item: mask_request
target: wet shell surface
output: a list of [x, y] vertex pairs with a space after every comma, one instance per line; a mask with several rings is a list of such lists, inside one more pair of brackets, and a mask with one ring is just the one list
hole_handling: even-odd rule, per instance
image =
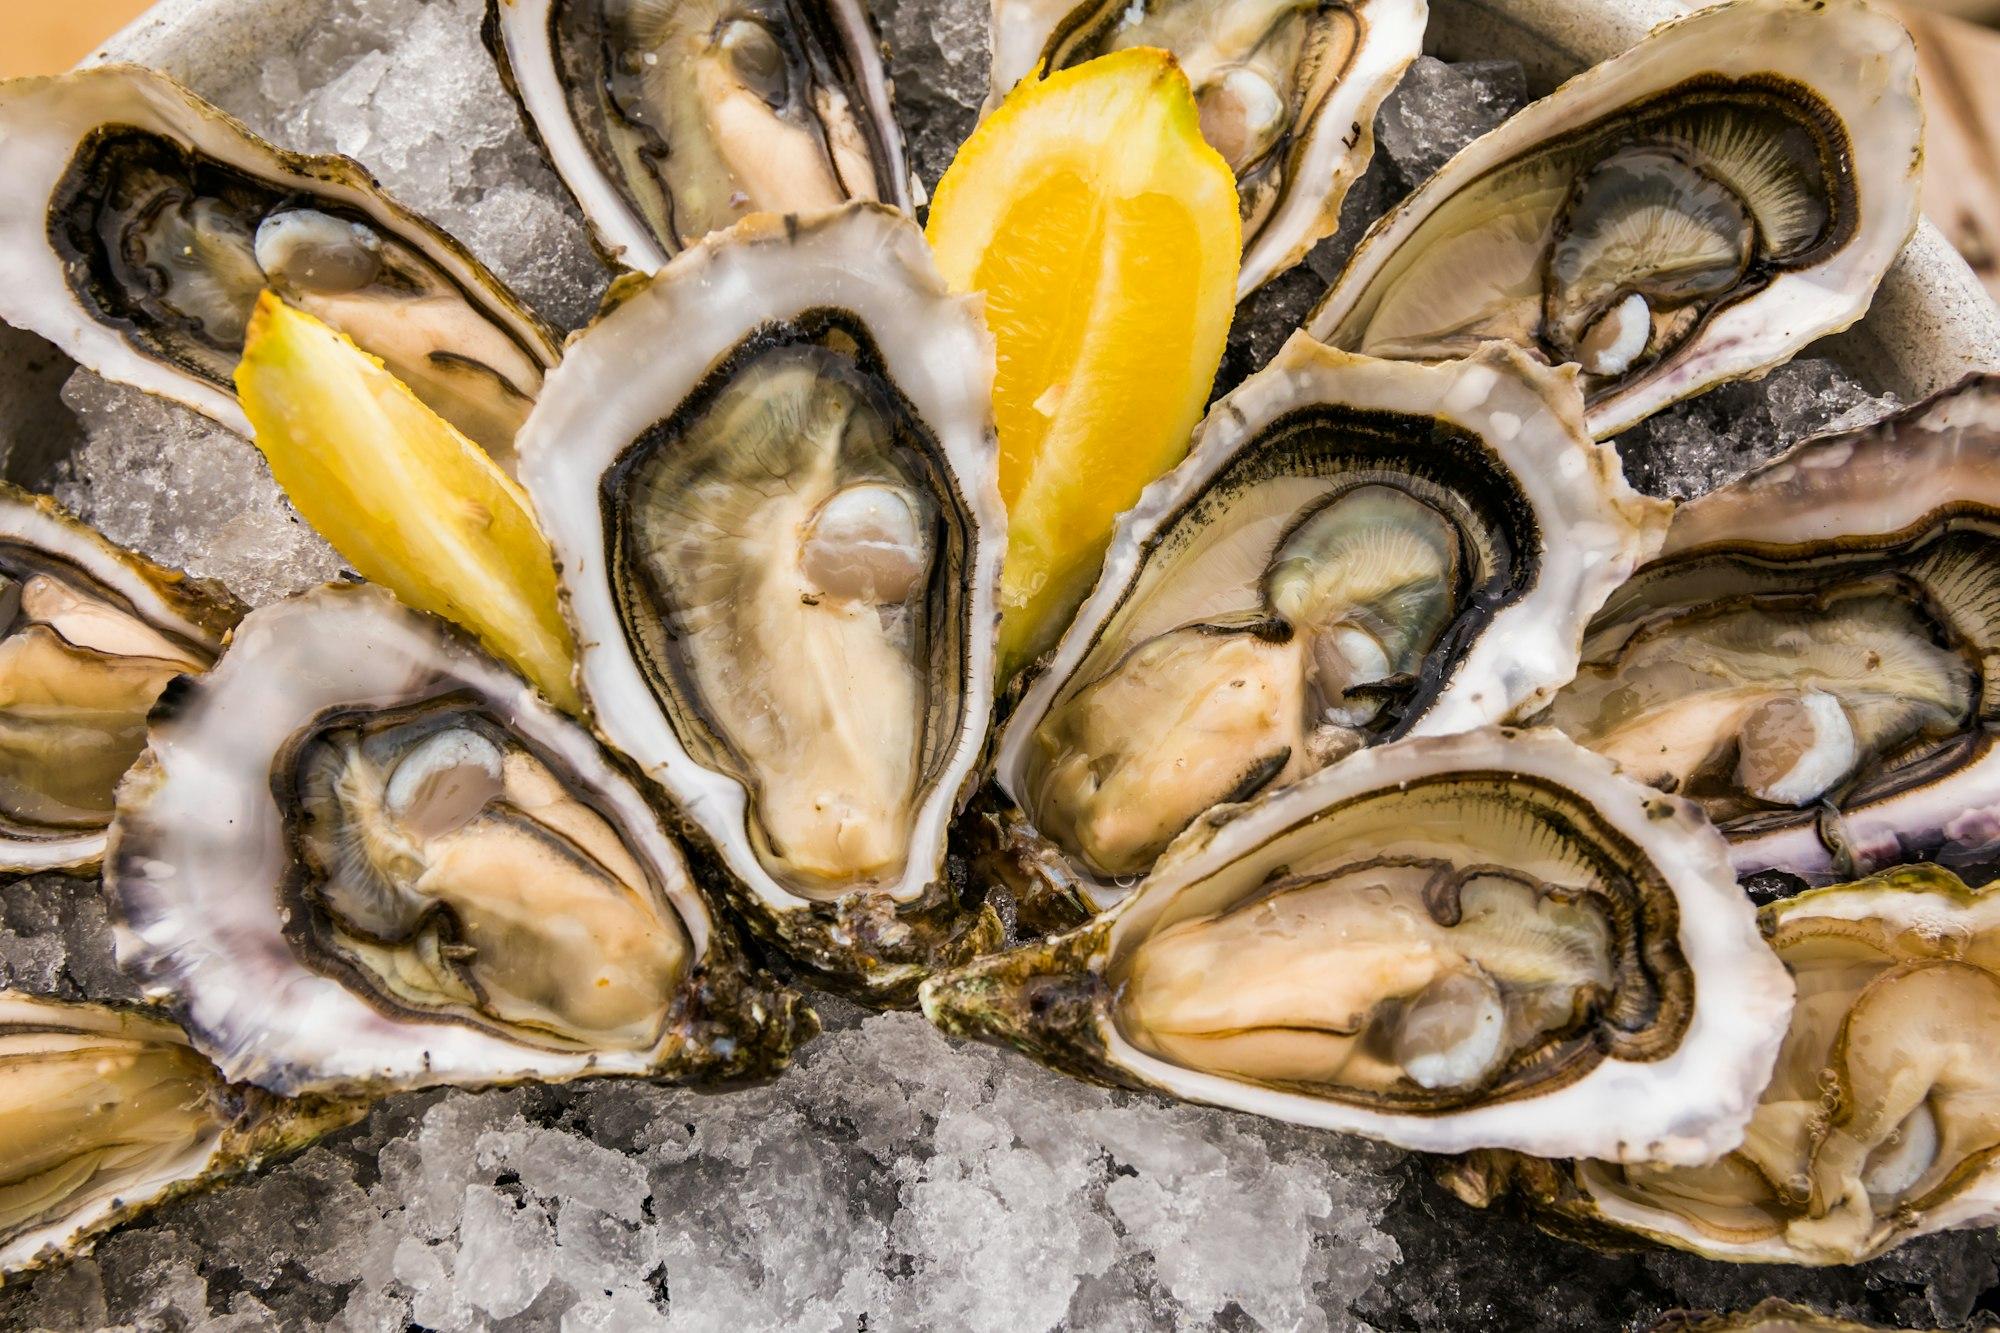
[[863, 0], [490, 0], [485, 39], [545, 153], [577, 199], [607, 257], [648, 274], [702, 237], [758, 212], [807, 213], [862, 199], [910, 210], [913, 187], [875, 26]]
[[1578, 677], [1540, 718], [1620, 762], [1631, 774], [1700, 802], [1730, 840], [1738, 872], [1781, 870], [1822, 884], [1904, 861], [1933, 858], [1958, 866], [1987, 862], [2000, 847], [2000, 522], [2000, 377], [1985, 375], [1871, 426], [1807, 441], [1780, 458], [1677, 511], [1663, 552], [1614, 595], [1591, 627]]
[[362, 165], [346, 157], [298, 155], [275, 147], [162, 74], [136, 66], [112, 65], [5, 83], [0, 97], [0, 319], [42, 335], [102, 377], [185, 403], [248, 438], [232, 378], [255, 301], [266, 287], [340, 330], [383, 361], [427, 403], [504, 464], [511, 463], [512, 440], [558, 351], [555, 335], [456, 240], [387, 197]]
[[1006, 722], [996, 748], [994, 783], [1021, 818], [1006, 836], [1017, 863], [1095, 909], [1119, 898], [1177, 834], [1210, 807], [1278, 789], [1370, 745], [1408, 735], [1446, 734], [1509, 719], [1542, 703], [1574, 674], [1584, 627], [1607, 596], [1660, 544], [1668, 509], [1628, 488], [1614, 451], [1585, 435], [1574, 380], [1499, 345], [1439, 367], [1371, 360], [1326, 349], [1300, 334], [1274, 360], [1215, 406], [1186, 461], [1151, 487], [1118, 524], [1098, 586]]
[[0, 1150], [0, 1276], [84, 1252], [98, 1235], [163, 1202], [254, 1166], [264, 1156], [292, 1149], [360, 1117], [363, 1105], [316, 1099], [286, 1102], [252, 1088], [230, 1087], [173, 1023], [153, 1013], [0, 991], [0, 1120], [6, 1127]]
[[1428, 15], [1425, 0], [1355, 0], [1351, 3], [1300, 3], [1294, 0], [1087, 0], [994, 0], [990, 110], [1023, 79], [1132, 47], [1161, 47], [1173, 54], [1193, 85], [1205, 138], [1225, 157], [1237, 177], [1245, 237], [1238, 296], [1245, 296], [1300, 261], [1315, 243], [1337, 229], [1342, 201], [1371, 158], [1376, 111], [1420, 52]]
[[921, 234], [905, 216], [874, 204], [803, 218], [758, 217], [702, 242], [646, 283], [635, 279], [570, 350], [522, 437], [523, 477], [557, 555], [567, 612], [579, 642], [581, 686], [602, 732], [667, 791], [724, 863], [751, 922], [825, 979], [871, 999], [905, 998], [928, 968], [998, 942], [998, 920], [942, 883], [947, 828], [975, 771], [993, 709], [997, 577], [1004, 539], [990, 403], [993, 347], [973, 304], [944, 290]]
[[102, 859], [117, 782], [144, 747], [146, 716], [162, 690], [178, 675], [206, 670], [244, 609], [217, 584], [193, 579], [115, 546], [45, 497], [0, 484], [0, 709], [0, 870], [12, 872], [92, 868]]
[[1809, 892], [1764, 909], [1765, 929], [1798, 984], [1799, 998], [1783, 1048], [1741, 1145], [1713, 1164], [1678, 1167], [1471, 1158], [1450, 1177], [1461, 1193], [1482, 1204], [1508, 1188], [1522, 1188], [1551, 1228], [1596, 1239], [1635, 1235], [1717, 1259], [1806, 1265], [1859, 1264], [1922, 1234], [2000, 1223], [2000, 1079], [1991, 1058], [1991, 1035], [2000, 1021], [2000, 892], [1969, 889], [1946, 870], [1913, 866], [1852, 884]]
[[1792, 1005], [1792, 983], [1762, 938], [1717, 836], [1694, 806], [1621, 778], [1608, 762], [1551, 733], [1493, 730], [1410, 739], [1359, 753], [1281, 793], [1213, 812], [1180, 837], [1132, 894], [1071, 934], [978, 960], [924, 984], [924, 1012], [948, 1033], [1003, 1042], [1070, 1074], [1436, 1152], [1488, 1147], [1581, 1153], [1607, 1161], [1705, 1163], [1736, 1146], [1767, 1079]]
[[1922, 118], [1911, 39], [1897, 20], [1859, 0], [1734, 0], [1666, 24], [1631, 49], [1575, 78], [1469, 146], [1371, 229], [1305, 327], [1323, 342], [1371, 355], [1428, 360], [1461, 356], [1489, 338], [1509, 340], [1547, 360], [1581, 367], [1592, 432], [1602, 439], [1720, 381], [1761, 375], [1815, 339], [1856, 322], [1918, 221]]
[[147, 751], [123, 785], [106, 873], [121, 964], [173, 1013], [226, 1077], [281, 1092], [355, 1092], [628, 1074], [704, 1081], [770, 1075], [817, 1026], [797, 997], [750, 968], [707, 902], [643, 786], [590, 736], [457, 632], [368, 585], [332, 585], [251, 613], [213, 672], [174, 688], [155, 713]]

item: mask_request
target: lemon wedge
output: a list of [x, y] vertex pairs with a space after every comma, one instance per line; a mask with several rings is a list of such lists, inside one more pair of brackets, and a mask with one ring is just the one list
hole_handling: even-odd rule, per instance
[[494, 655], [512, 663], [555, 704], [574, 713], [582, 708], [572, 677], [574, 649], [559, 611], [554, 559], [520, 488], [482, 451], [349, 338], [266, 291], [256, 306], [236, 379], [240, 399], [275, 478], [303, 517], [364, 577], [391, 590], [404, 602], [467, 627]]
[[1167, 52], [1136, 47], [1022, 84], [966, 142], [936, 189], [927, 231], [945, 279], [955, 291], [983, 293], [998, 354], [994, 404], [1000, 447], [1000, 487], [1009, 511], [1009, 546], [1003, 578], [1001, 648], [1006, 669], [1017, 670], [1048, 647], [1090, 590], [1117, 515], [1132, 505], [1147, 484], [1183, 458], [1218, 369], [1235, 304], [1242, 229], [1233, 172], [1201, 134], [1198, 108], [1187, 80]]

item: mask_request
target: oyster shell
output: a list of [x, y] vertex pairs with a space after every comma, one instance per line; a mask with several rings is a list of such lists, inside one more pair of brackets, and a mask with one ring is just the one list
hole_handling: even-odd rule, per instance
[[1753, 911], [1731, 876], [1723, 844], [1694, 806], [1620, 778], [1608, 762], [1552, 734], [1493, 729], [1412, 739], [1365, 751], [1278, 794], [1213, 812], [1176, 841], [1132, 895], [1075, 932], [942, 973], [922, 987], [924, 1012], [947, 1033], [1003, 1041], [1066, 1073], [1438, 1152], [1484, 1145], [1584, 1153], [1611, 1161], [1705, 1162], [1736, 1145], [1770, 1069], [1792, 1002], [1791, 982], [1757, 933]]
[[1989, 857], [2000, 844], [2000, 690], [1992, 665], [2000, 648], [2000, 376], [1984, 376], [1870, 427], [1818, 438], [1677, 512], [1662, 553], [1609, 600], [1586, 639], [1581, 671], [1540, 718], [1619, 762], [1635, 776], [1698, 800], [1729, 839], [1739, 874], [1777, 868], [1822, 884], [1904, 860], [1935, 858], [1962, 865]]
[[1315, 337], [1349, 350], [1400, 358], [1455, 358], [1488, 339], [1506, 339], [1550, 361], [1581, 366], [1592, 431], [1601, 439], [1719, 381], [1761, 374], [1813, 340], [1857, 321], [1917, 222], [1922, 123], [1912, 43], [1895, 19], [1857, 0], [1734, 0], [1662, 26], [1631, 50], [1579, 76], [1475, 142], [1372, 228], [1306, 326]]
[[1851, 1264], [1873, 1258], [1918, 1235], [2000, 1222], [2000, 1075], [1991, 1058], [1992, 1034], [2000, 1024], [2000, 893], [1968, 889], [1947, 870], [1912, 867], [1775, 903], [1762, 913], [1773, 946], [1797, 979], [1799, 998], [1783, 1048], [1741, 1146], [1712, 1164], [1687, 1167], [1524, 1161], [1493, 1154], [1461, 1162], [1448, 1181], [1474, 1203], [1488, 1203], [1509, 1188], [1522, 1188], [1552, 1228], [1592, 1235], [1627, 1233], [1722, 1260], [1814, 1265]]
[[998, 941], [992, 912], [964, 907], [940, 877], [948, 824], [975, 769], [992, 711], [998, 574], [1004, 538], [990, 405], [993, 347], [971, 301], [947, 293], [916, 225], [886, 207], [858, 204], [811, 218], [758, 217], [704, 240], [649, 281], [636, 280], [569, 352], [522, 437], [523, 476], [558, 558], [566, 607], [580, 648], [579, 682], [604, 734], [667, 790], [724, 862], [753, 924], [831, 982], [880, 1001], [905, 997], [932, 964]]
[[456, 241], [384, 195], [367, 171], [349, 158], [282, 152], [163, 75], [137, 66], [104, 66], [0, 84], [0, 265], [0, 319], [40, 334], [104, 377], [183, 402], [247, 437], [251, 430], [235, 398], [232, 377], [255, 300], [266, 287], [339, 329], [382, 360], [429, 405], [505, 464], [513, 438], [559, 349], [554, 334]]
[[106, 872], [121, 963], [167, 1006], [227, 1077], [288, 1094], [625, 1074], [711, 1080], [775, 1073], [817, 1025], [798, 999], [747, 966], [727, 926], [716, 919], [641, 785], [587, 734], [445, 623], [406, 609], [375, 586], [334, 584], [249, 614], [215, 669], [170, 691], [154, 715], [149, 748], [122, 786]]
[[143, 749], [147, 714], [165, 685], [181, 674], [207, 669], [243, 610], [220, 585], [189, 578], [115, 546], [50, 500], [0, 483], [0, 714], [0, 872], [91, 868], [102, 858], [117, 782]]
[[[1669, 511], [1626, 485], [1614, 450], [1588, 440], [1571, 373], [1550, 371], [1502, 345], [1441, 366], [1376, 361], [1329, 350], [1300, 335], [1211, 412], [1187, 461], [1151, 487], [1119, 524], [1096, 590], [1002, 729], [993, 779], [1024, 820], [1008, 840], [1053, 843], [1055, 886], [1097, 909], [1116, 899], [1174, 837], [1210, 807], [1291, 783], [1362, 747], [1406, 735], [1458, 732], [1536, 707], [1573, 675], [1584, 627], [1605, 598], [1660, 544]], [[1045, 880], [1048, 858], [1016, 855], [1010, 879], [1031, 859]]]
[[1777, 1298], [1767, 1298], [1748, 1310], [1729, 1314], [1687, 1311], [1670, 1311], [1649, 1333], [1890, 1333], [1881, 1326], [1862, 1323], [1823, 1314], [1809, 1307]]
[[612, 260], [648, 274], [704, 236], [756, 212], [815, 212], [857, 199], [911, 208], [912, 185], [874, 25], [862, 0], [489, 0], [486, 42], [538, 140], [588, 217], [600, 247]]
[[1195, 88], [1204, 135], [1237, 175], [1243, 219], [1244, 251], [1238, 286], [1241, 298], [1300, 261], [1314, 243], [1336, 230], [1344, 195], [1372, 156], [1375, 112], [1420, 51], [1427, 19], [1426, 0], [1141, 0], [994, 0], [990, 111], [1019, 81], [1041, 70], [1059, 70], [1112, 51], [1138, 46], [1162, 47], [1174, 54]]
[[254, 1089], [230, 1086], [169, 1020], [139, 1011], [35, 997], [11, 990], [0, 993], [0, 1122], [8, 1131], [0, 1137], [0, 1275], [30, 1268], [85, 1250], [95, 1237], [164, 1200], [198, 1189], [357, 1119], [364, 1104], [316, 1099], [286, 1102]]

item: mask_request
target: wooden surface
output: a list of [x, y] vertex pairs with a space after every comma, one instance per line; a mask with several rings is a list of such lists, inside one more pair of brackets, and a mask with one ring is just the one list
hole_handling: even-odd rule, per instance
[[[1929, 117], [1925, 209], [1978, 270], [1990, 289], [2000, 299], [2000, 32], [1948, 16], [1957, 12], [2000, 21], [2000, 0], [1909, 0], [1900, 9], [1918, 41]], [[0, 77], [56, 72], [69, 67], [146, 7], [147, 0], [0, 0]]]

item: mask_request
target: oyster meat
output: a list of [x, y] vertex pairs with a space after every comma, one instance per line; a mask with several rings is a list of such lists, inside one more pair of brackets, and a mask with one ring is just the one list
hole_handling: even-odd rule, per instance
[[1610, 436], [1666, 405], [1726, 379], [1759, 375], [1813, 340], [1857, 321], [1918, 220], [1922, 125], [1913, 46], [1901, 24], [1860, 0], [1733, 0], [1664, 25], [1631, 50], [1581, 75], [1469, 146], [1370, 231], [1306, 326], [1315, 337], [1349, 350], [1393, 358], [1450, 359], [1497, 338], [1582, 370], [1593, 434]]
[[0, 483], [0, 872], [91, 868], [102, 859], [117, 782], [143, 749], [147, 714], [166, 685], [178, 675], [207, 670], [243, 609], [217, 584], [194, 580], [115, 546], [51, 501]]
[[825, 210], [855, 199], [911, 208], [912, 185], [874, 25], [862, 0], [490, 0], [485, 39], [542, 147], [584, 210], [601, 248], [615, 261], [647, 273], [712, 231], [728, 227], [751, 213]]
[[1740, 874], [1777, 868], [1822, 884], [1906, 860], [1934, 858], [1961, 865], [1989, 858], [2000, 845], [2000, 688], [1992, 667], [2000, 645], [2000, 376], [1984, 376], [1871, 426], [1816, 439], [1677, 512], [1661, 555], [1611, 598], [1586, 638], [1582, 669], [1540, 718], [1622, 764], [1632, 775], [1699, 801], [1730, 840]]
[[229, 1086], [169, 1020], [143, 1012], [0, 992], [0, 1165], [0, 1275], [33, 1267], [83, 1250], [93, 1238], [155, 1204], [251, 1166], [262, 1156], [291, 1149], [359, 1117], [363, 1104], [323, 1100], [284, 1101], [252, 1089]]
[[1246, 295], [1301, 260], [1314, 243], [1336, 230], [1344, 195], [1372, 156], [1375, 112], [1421, 49], [1428, 12], [1423, 0], [1088, 0], [994, 0], [991, 110], [1021, 79], [1131, 47], [1158, 47], [1172, 52], [1193, 85], [1205, 139], [1224, 156], [1237, 178], [1245, 238], [1238, 296]]
[[[1035, 852], [1014, 859], [1095, 908], [1117, 899], [1175, 836], [1211, 807], [1289, 784], [1360, 748], [1405, 735], [1458, 732], [1536, 707], [1573, 674], [1585, 625], [1607, 597], [1661, 542], [1668, 509], [1631, 491], [1612, 448], [1588, 440], [1572, 373], [1547, 370], [1502, 345], [1438, 367], [1378, 361], [1329, 350], [1300, 335], [1213, 410], [1186, 462], [1150, 488], [1120, 522], [1096, 590], [1002, 729], [994, 767], [997, 790], [1023, 817], [1006, 838]], [[1034, 843], [1053, 843], [1054, 863]]]
[[998, 939], [991, 912], [964, 909], [940, 879], [947, 827], [983, 747], [993, 700], [997, 580], [1004, 533], [990, 405], [993, 347], [971, 301], [948, 294], [914, 223], [878, 204], [804, 218], [756, 217], [687, 251], [650, 281], [634, 280], [611, 310], [575, 341], [522, 437], [523, 477], [553, 545], [580, 654], [580, 684], [603, 732], [672, 795], [730, 870], [752, 922], [825, 978], [876, 999], [906, 995], [931, 964]]
[[170, 1009], [225, 1076], [287, 1094], [628, 1074], [709, 1080], [772, 1074], [816, 1025], [809, 1010], [746, 964], [728, 928], [712, 911], [636, 776], [459, 633], [369, 585], [332, 585], [251, 613], [214, 670], [171, 691], [154, 715], [148, 751], [123, 784], [106, 871], [121, 963]]
[[429, 405], [504, 464], [511, 463], [513, 437], [559, 352], [555, 335], [458, 242], [385, 196], [363, 167], [345, 157], [297, 155], [275, 148], [165, 76], [137, 66], [106, 66], [0, 84], [0, 283], [0, 318], [46, 337], [99, 375], [188, 404], [247, 437], [251, 433], [231, 381], [256, 298], [267, 287], [343, 332], [383, 361]]
[[1591, 1235], [1625, 1232], [1722, 1260], [1820, 1265], [1861, 1263], [1921, 1234], [2000, 1221], [2000, 1073], [1991, 1058], [1992, 1033], [2000, 1029], [2000, 892], [1969, 889], [1947, 870], [1915, 866], [1775, 903], [1763, 915], [1773, 945], [1796, 979], [1799, 998], [1782, 1051], [1741, 1146], [1711, 1164], [1688, 1166], [1538, 1162], [1490, 1156], [1462, 1163], [1449, 1182], [1475, 1203], [1488, 1202], [1507, 1186], [1523, 1188], [1553, 1228]]
[[1067, 1073], [1432, 1151], [1498, 1146], [1582, 1153], [1610, 1161], [1706, 1162], [1736, 1145], [1768, 1075], [1792, 1004], [1792, 984], [1762, 939], [1718, 837], [1695, 806], [1621, 778], [1609, 763], [1552, 733], [1490, 729], [1405, 740], [1360, 753], [1280, 793], [1213, 812], [1175, 842], [1131, 895], [1069, 935], [975, 961], [924, 983], [924, 1012], [948, 1033], [1005, 1042]]

